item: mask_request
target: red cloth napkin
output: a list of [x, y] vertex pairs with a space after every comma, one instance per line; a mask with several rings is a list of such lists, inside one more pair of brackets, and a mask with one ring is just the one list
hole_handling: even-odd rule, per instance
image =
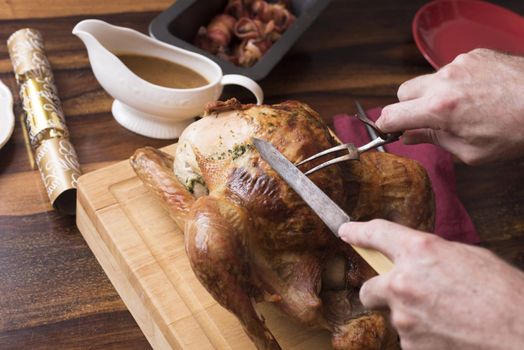
[[[416, 160], [427, 170], [432, 184], [435, 196], [436, 212], [435, 233], [446, 239], [470, 244], [474, 244], [480, 241], [478, 234], [469, 216], [456, 193], [455, 175], [452, 157], [448, 152], [436, 146], [429, 144], [423, 144], [411, 146], [404, 145], [401, 141], [384, 146], [387, 152]], [[342, 114], [334, 116], [334, 125], [336, 133], [343, 143], [352, 143], [358, 146], [368, 143], [370, 139], [363, 123], [356, 118]], [[367, 111], [369, 118], [375, 121], [380, 115], [382, 108], [378, 107]]]

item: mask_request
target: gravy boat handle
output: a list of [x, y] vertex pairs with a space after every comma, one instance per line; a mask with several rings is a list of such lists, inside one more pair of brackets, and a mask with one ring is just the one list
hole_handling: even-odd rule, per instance
[[249, 90], [255, 97], [258, 105], [262, 104], [264, 99], [264, 95], [261, 87], [253, 80], [249, 78], [242, 75], [232, 74], [224, 75], [221, 80], [221, 85], [238, 85], [243, 87]]

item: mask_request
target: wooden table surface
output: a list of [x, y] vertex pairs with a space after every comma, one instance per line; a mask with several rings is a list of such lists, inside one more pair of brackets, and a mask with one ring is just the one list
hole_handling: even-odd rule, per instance
[[[38, 172], [31, 169], [18, 120], [13, 137], [0, 152], [0, 349], [76, 349], [85, 348], [144, 349], [150, 346], [75, 227], [75, 218], [61, 216], [51, 209]], [[415, 47], [411, 34], [411, 21], [416, 11], [426, 1], [420, 0], [391, 1], [387, 0], [335, 0], [266, 79], [261, 82], [268, 104], [288, 99], [297, 99], [308, 103], [329, 122], [332, 115], [342, 112], [354, 112], [353, 100], [358, 99], [367, 107], [394, 102], [397, 86], [409, 78], [433, 71]], [[148, 145], [160, 147], [174, 142], [153, 140], [132, 133], [117, 125], [110, 112], [112, 99], [103, 91], [92, 74], [83, 44], [70, 32], [77, 22], [86, 18], [98, 18], [146, 32], [149, 23], [171, 1], [105, 0], [18, 0], [0, 2], [0, 77], [16, 95], [17, 91], [6, 46], [7, 37], [18, 28], [29, 27], [39, 29], [43, 34], [72, 137], [85, 173], [129, 157], [136, 148]], [[524, 269], [524, 160], [472, 168], [458, 164], [456, 168], [459, 194], [482, 236], [483, 244], [518, 266]], [[524, 15], [524, 3], [520, 0], [495, 1]], [[239, 94], [245, 101], [249, 96], [242, 91], [226, 90], [226, 95]]]

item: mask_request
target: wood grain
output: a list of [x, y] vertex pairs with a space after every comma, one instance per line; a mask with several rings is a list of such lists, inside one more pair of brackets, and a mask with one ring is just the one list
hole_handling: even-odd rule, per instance
[[[20, 221], [16, 217], [0, 216], [0, 225], [2, 231], [0, 249], [0, 296], [0, 308], [1, 312], [0, 323], [1, 332], [41, 326], [49, 323], [50, 319], [59, 322], [78, 317], [84, 317], [91, 314], [125, 310], [124, 306], [103, 274], [76, 228], [72, 217], [62, 217], [53, 212], [23, 216]], [[96, 286], [96, 293], [84, 293], [85, 286]]]
[[[62, 217], [51, 211], [38, 180], [40, 175], [30, 169], [20, 128], [17, 123], [13, 137], [0, 152], [0, 282], [0, 349], [43, 348], [67, 349], [86, 348], [147, 349], [147, 341], [111, 285], [75, 226], [74, 220]], [[343, 112], [354, 113], [353, 100], [357, 97], [366, 108], [394, 102], [398, 84], [409, 78], [433, 71], [416, 49], [411, 36], [411, 21], [416, 11], [426, 0], [389, 1], [385, 0], [333, 0], [326, 10], [261, 84], [270, 103], [292, 98], [311, 104], [330, 124], [332, 115]], [[126, 131], [115, 122], [110, 113], [111, 98], [101, 89], [91, 71], [83, 43], [70, 33], [74, 25], [82, 19], [93, 17], [146, 32], [148, 24], [171, 1], [159, 0], [145, 1], [123, 0], [116, 1], [86, 0], [0, 0], [0, 78], [11, 88], [16, 98], [17, 92], [5, 43], [11, 32], [24, 27], [33, 27], [42, 31], [74, 143], [83, 167], [87, 171], [127, 157], [137, 148], [147, 145], [162, 147], [172, 142], [151, 140]], [[485, 245], [519, 267], [524, 268], [524, 161], [472, 168], [462, 165], [456, 167], [458, 192], [481, 234]], [[524, 15], [524, 3], [520, 0], [499, 0], [493, 1]], [[228, 89], [223, 96], [237, 96], [247, 101], [249, 94], [240, 89]]]
[[21, 349], [44, 350], [52, 349], [61, 350], [103, 349], [122, 350], [146, 350], [151, 347], [143, 334], [126, 308], [121, 311], [115, 311], [104, 313], [95, 313], [83, 316], [78, 316], [62, 321], [55, 320], [53, 323], [11, 331], [4, 331], [0, 333], [0, 343], [2, 349], [11, 349], [16, 350]]
[[148, 340], [149, 344], [156, 349], [165, 349], [170, 347], [167, 341], [160, 330], [152, 320], [152, 314], [147, 312], [143, 299], [139, 293], [134, 289], [123, 270], [118, 267], [118, 263], [102, 239], [92, 222], [88, 219], [88, 215], [81, 205], [77, 209], [77, 225], [83, 234], [84, 238], [103, 269], [107, 276], [111, 276], [111, 282], [119, 294], [125, 302], [127, 307], [132, 314], [134, 319], [138, 322], [143, 333]]
[[161, 11], [173, 3], [175, 0], [149, 0], [145, 1], [127, 0], [110, 1], [102, 0], [81, 1], [73, 0], [50, 1], [42, 0], [0, 0], [0, 19], [18, 19], [33, 18], [37, 17], [42, 18], [77, 15], [93, 15], [123, 12], [121, 11], [132, 12]]

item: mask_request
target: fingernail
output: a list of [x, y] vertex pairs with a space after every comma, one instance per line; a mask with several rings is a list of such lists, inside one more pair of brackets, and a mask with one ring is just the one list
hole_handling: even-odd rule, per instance
[[377, 120], [376, 122], [376, 126], [382, 131], [384, 132], [388, 132], [387, 127], [387, 119], [386, 117], [381, 115]]
[[381, 130], [383, 126], [383, 119], [382, 114], [376, 121], [375, 123], [377, 127], [379, 127]]
[[340, 226], [338, 233], [341, 238], [345, 240], [348, 236], [352, 230], [351, 228], [353, 225], [353, 223], [351, 221]]
[[360, 300], [365, 299], [365, 296], [368, 291], [368, 288], [369, 284], [365, 282], [367, 282], [366, 280], [361, 286], [360, 288], [359, 295]]

